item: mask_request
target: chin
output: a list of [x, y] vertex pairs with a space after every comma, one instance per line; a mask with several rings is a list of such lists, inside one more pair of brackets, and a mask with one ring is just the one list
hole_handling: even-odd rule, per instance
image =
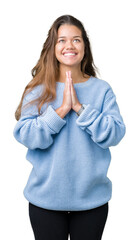
[[60, 65], [73, 67], [77, 66], [77, 67], [81, 65], [81, 62], [59, 62]]

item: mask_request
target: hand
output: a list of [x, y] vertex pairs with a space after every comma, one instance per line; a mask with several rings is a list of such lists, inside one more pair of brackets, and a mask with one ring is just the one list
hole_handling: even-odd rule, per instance
[[78, 112], [81, 107], [81, 105], [77, 97], [75, 89], [73, 83], [71, 76], [71, 71], [67, 71], [66, 73], [67, 77], [69, 80], [70, 87], [71, 91], [71, 108], [76, 112]]
[[67, 74], [67, 71], [66, 73], [66, 79], [65, 86], [63, 94], [63, 101], [61, 107], [64, 111], [66, 114], [71, 110], [72, 104], [71, 91], [70, 80]]

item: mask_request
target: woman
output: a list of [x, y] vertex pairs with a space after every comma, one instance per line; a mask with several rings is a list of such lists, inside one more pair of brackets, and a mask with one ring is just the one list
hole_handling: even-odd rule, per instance
[[48, 33], [48, 36], [44, 44], [39, 61], [32, 70], [32, 74], [33, 78], [24, 90], [20, 103], [16, 111], [15, 116], [18, 121], [14, 129], [13, 133], [16, 140], [28, 148], [26, 157], [31, 163], [33, 167], [24, 191], [24, 196], [29, 202], [29, 215], [35, 239], [40, 240], [67, 240], [70, 233], [70, 240], [87, 240], [92, 239], [97, 240], [101, 239], [108, 214], [108, 203], [111, 198], [112, 184], [107, 175], [107, 173], [111, 158], [109, 147], [117, 145], [125, 134], [125, 126], [116, 101], [116, 97], [110, 85], [105, 81], [97, 78], [97, 69], [94, 63], [91, 51], [88, 37], [82, 23], [71, 15], [64, 15], [55, 20]]

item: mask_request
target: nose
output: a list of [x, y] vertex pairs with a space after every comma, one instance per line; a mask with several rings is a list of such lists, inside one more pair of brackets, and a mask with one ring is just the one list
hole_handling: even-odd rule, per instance
[[72, 42], [73, 41], [67, 41], [66, 48], [67, 49], [74, 49], [75, 48]]

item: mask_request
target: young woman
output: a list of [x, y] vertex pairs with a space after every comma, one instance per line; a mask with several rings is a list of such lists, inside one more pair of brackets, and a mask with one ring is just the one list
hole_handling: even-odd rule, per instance
[[33, 167], [24, 191], [24, 196], [29, 202], [29, 215], [34, 235], [36, 240], [67, 240], [70, 233], [70, 240], [100, 240], [102, 236], [108, 213], [108, 203], [111, 198], [112, 188], [111, 180], [107, 177], [107, 173], [111, 158], [109, 147], [117, 145], [125, 134], [125, 126], [116, 101], [116, 97], [109, 83], [97, 77], [97, 69], [94, 63], [89, 41], [88, 37], [82, 23], [77, 19], [69, 15], [64, 15], [55, 20], [49, 31], [39, 59], [36, 65], [32, 70], [32, 74], [33, 78], [26, 87], [24, 91], [19, 105], [14, 116], [18, 120], [13, 132], [15, 139], [28, 148], [26, 158], [29, 160]]

